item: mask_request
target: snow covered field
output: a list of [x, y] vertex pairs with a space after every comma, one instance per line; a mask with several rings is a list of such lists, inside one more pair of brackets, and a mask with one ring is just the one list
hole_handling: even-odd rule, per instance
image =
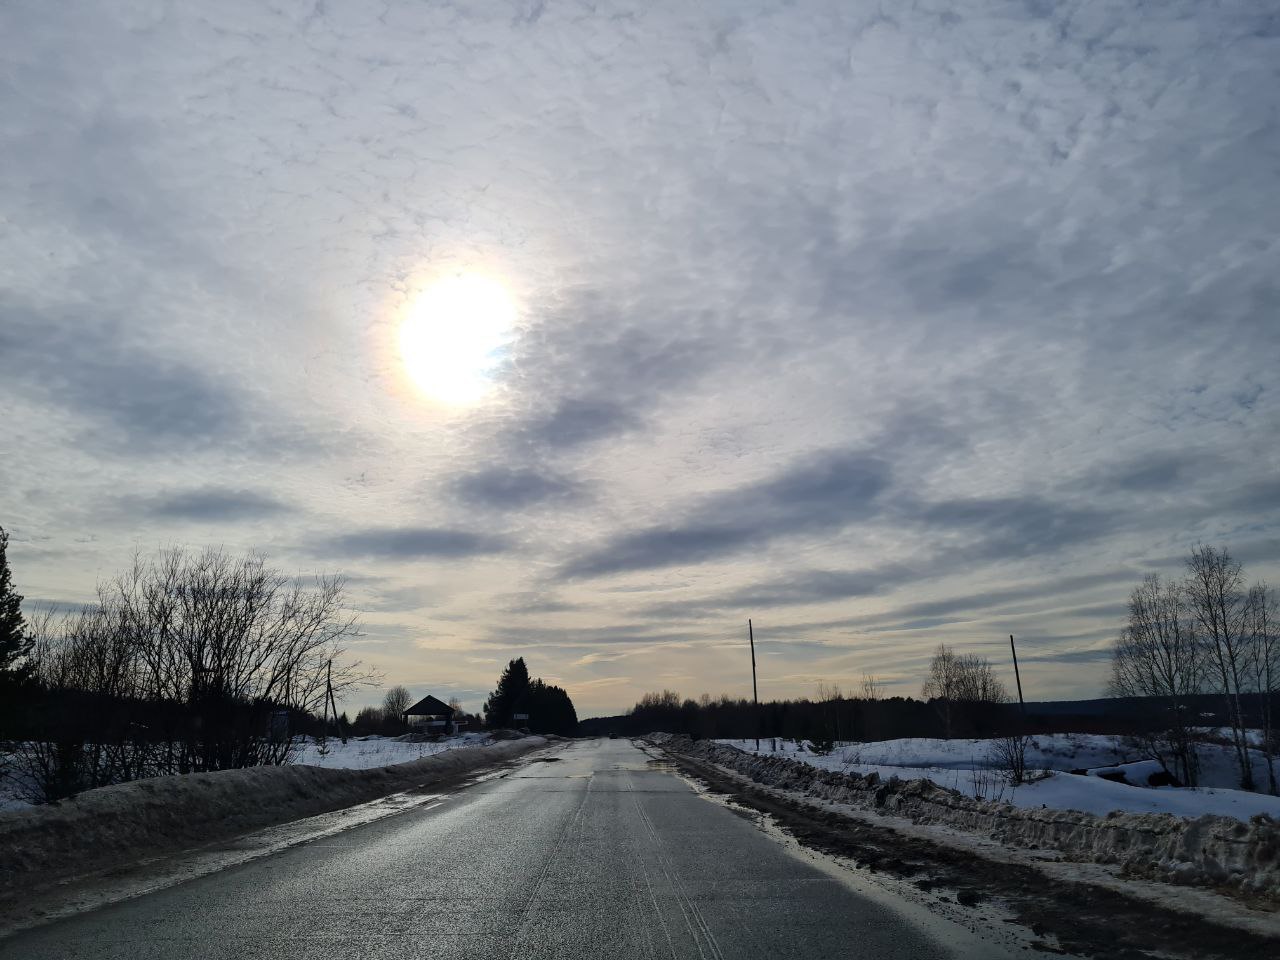
[[[1230, 748], [1211, 744], [1201, 745], [1202, 787], [1194, 789], [1165, 787], [1155, 788], [1112, 782], [1096, 775], [1117, 768], [1138, 782], [1159, 766], [1142, 758], [1114, 737], [1082, 734], [1058, 734], [1035, 737], [1027, 758], [1029, 769], [1051, 771], [1045, 779], [1013, 788], [1002, 781], [990, 758], [992, 740], [901, 739], [862, 744], [842, 742], [827, 756], [799, 750], [795, 742], [762, 738], [760, 754], [783, 756], [823, 769], [863, 774], [877, 772], [882, 778], [927, 779], [965, 795], [1007, 802], [1019, 807], [1073, 810], [1102, 815], [1115, 811], [1139, 813], [1166, 813], [1190, 818], [1211, 814], [1247, 819], [1262, 812], [1280, 820], [1280, 797], [1232, 789], [1237, 776]], [[755, 754], [755, 740], [728, 740], [719, 742]], [[1081, 776], [1068, 772], [1074, 769], [1088, 769], [1091, 775]]]
[[414, 761], [460, 747], [488, 745], [494, 741], [486, 733], [466, 733], [434, 742], [410, 742], [403, 738], [372, 736], [347, 740], [346, 744], [335, 738], [328, 739], [322, 754], [320, 746], [311, 738], [303, 738], [297, 751], [290, 756], [290, 763], [294, 765], [316, 766], [334, 769], [367, 769]]

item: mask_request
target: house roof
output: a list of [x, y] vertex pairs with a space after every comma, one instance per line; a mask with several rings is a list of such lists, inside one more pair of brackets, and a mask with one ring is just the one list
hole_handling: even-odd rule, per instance
[[445, 703], [432, 695], [428, 695], [404, 711], [405, 716], [424, 716], [442, 715], [451, 718], [455, 711]]

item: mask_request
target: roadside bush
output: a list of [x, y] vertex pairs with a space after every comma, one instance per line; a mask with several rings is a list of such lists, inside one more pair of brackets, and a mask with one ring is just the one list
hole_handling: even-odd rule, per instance
[[990, 759], [994, 767], [999, 771], [1010, 786], [1019, 786], [1028, 781], [1027, 751], [1033, 744], [1032, 738], [1025, 735], [1013, 735], [995, 739], [990, 748]]

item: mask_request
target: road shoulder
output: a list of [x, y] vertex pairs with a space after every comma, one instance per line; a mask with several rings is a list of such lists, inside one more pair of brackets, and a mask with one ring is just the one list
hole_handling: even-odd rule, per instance
[[1051, 952], [1117, 957], [1272, 958], [1280, 946], [1280, 916], [1272, 909], [1258, 909], [1210, 891], [1128, 879], [1101, 865], [1065, 862], [1042, 851], [1015, 850], [943, 827], [915, 824], [906, 819], [861, 811], [754, 782], [739, 773], [668, 749], [666, 753], [682, 772], [700, 781], [708, 790], [767, 817], [803, 845], [847, 863], [850, 868], [908, 883], [921, 894], [920, 900], [954, 920], [957, 906], [973, 910], [992, 907], [1032, 933], [1034, 947]]

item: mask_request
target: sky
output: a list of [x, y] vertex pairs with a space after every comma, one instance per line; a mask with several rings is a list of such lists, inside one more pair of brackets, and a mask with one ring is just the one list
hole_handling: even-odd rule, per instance
[[754, 622], [762, 698], [802, 695], [876, 674], [892, 693], [916, 696], [937, 643], [991, 657], [1008, 681], [1007, 635], [1016, 634], [1028, 699], [1100, 696], [1129, 591], [1148, 571], [1175, 575], [1195, 542], [1226, 544], [1254, 577], [1280, 577], [1280, 2], [710, 2], [81, 2], [12, 1], [0, 6], [0, 503], [15, 583], [29, 606], [82, 604], [135, 554], [177, 544], [260, 551], [285, 572], [342, 571], [365, 632], [350, 651], [394, 683], [477, 707], [510, 656], [569, 690], [582, 716], [621, 712], [649, 689], [751, 695], [746, 619]]

